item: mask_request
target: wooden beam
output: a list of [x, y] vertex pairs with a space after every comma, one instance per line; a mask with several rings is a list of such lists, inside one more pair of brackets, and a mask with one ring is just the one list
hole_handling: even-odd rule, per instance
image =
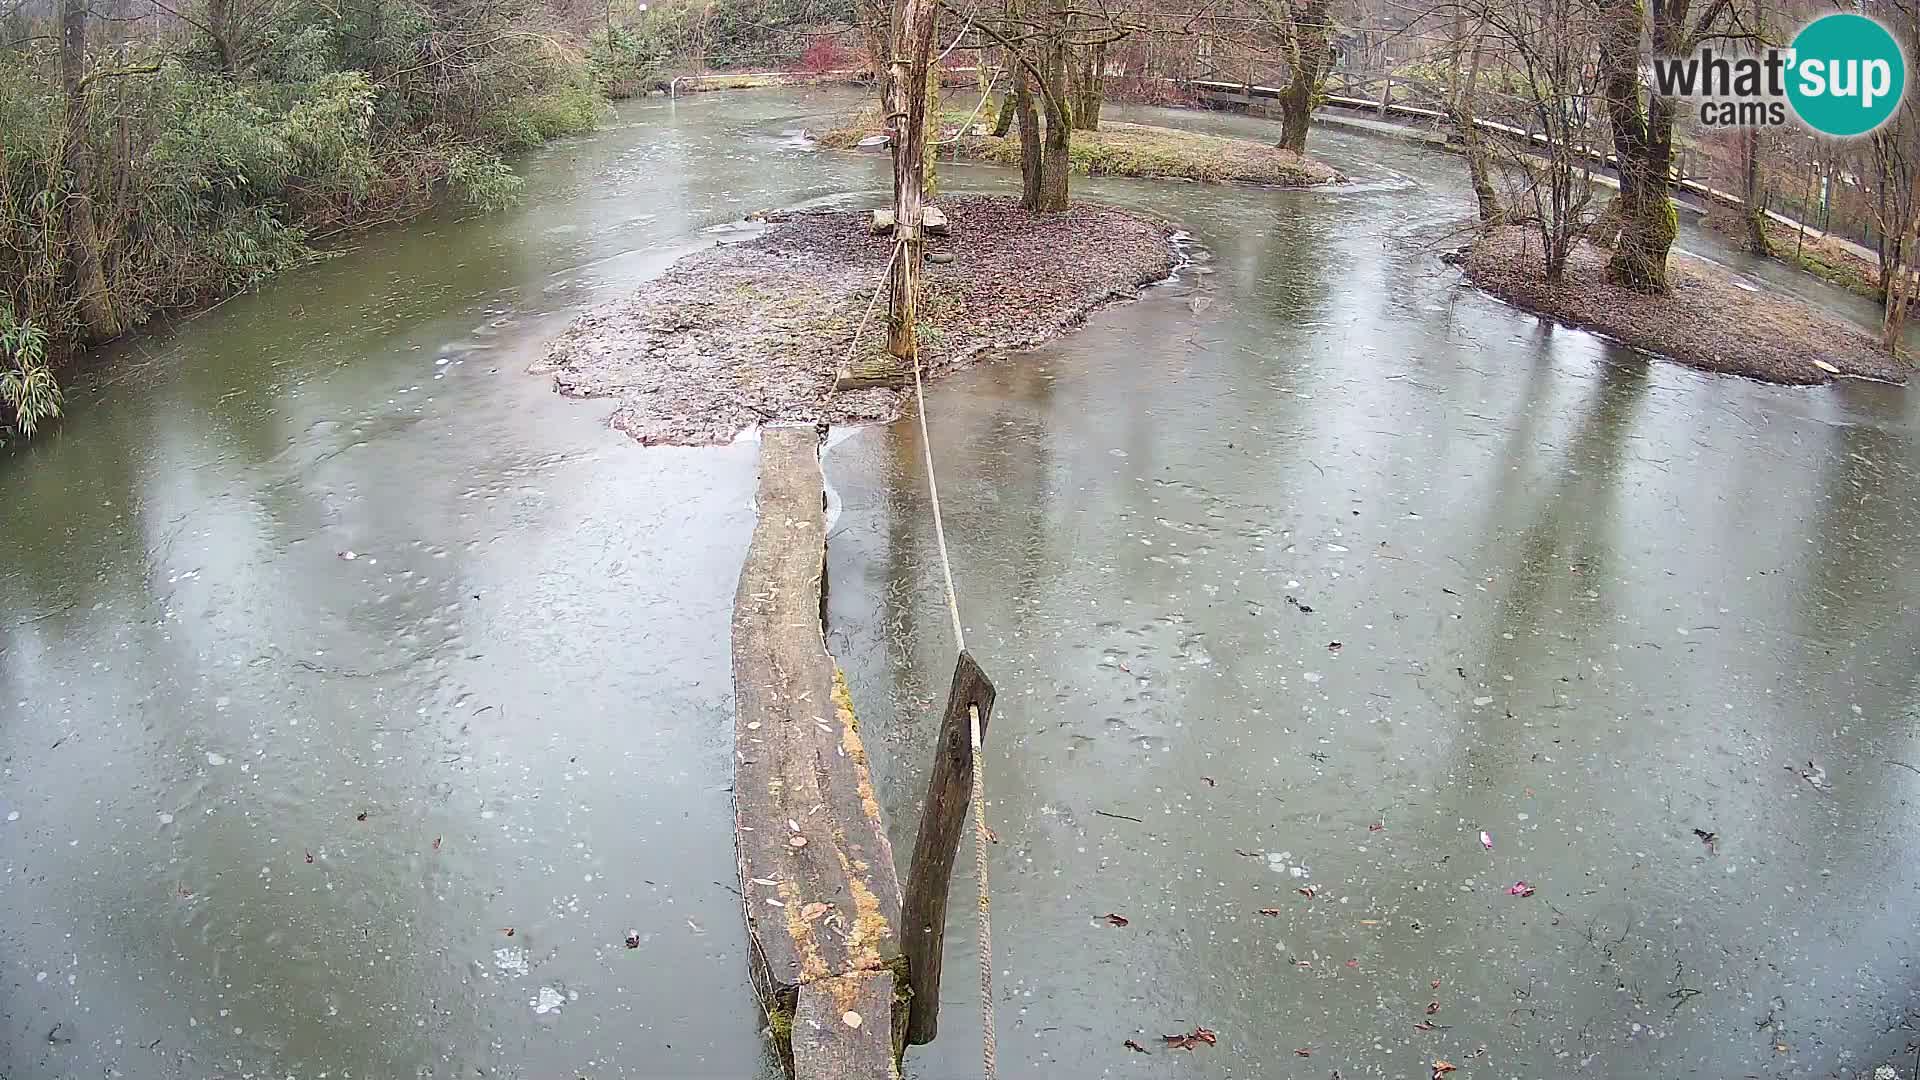
[[901, 896], [892, 850], [846, 687], [825, 647], [820, 619], [825, 546], [824, 483], [819, 460], [819, 435], [812, 425], [762, 426], [758, 520], [740, 577], [733, 615], [733, 679], [736, 708], [734, 790], [737, 862], [748, 933], [750, 971], [778, 1054], [797, 1080], [888, 1080], [897, 1075], [907, 1010], [895, 988], [903, 962], [897, 933]]
[[968, 814], [974, 770], [971, 740], [971, 710], [977, 710], [983, 746], [995, 696], [994, 686], [967, 651], [960, 652], [936, 743], [903, 905], [903, 947], [912, 994], [906, 1040], [911, 1045], [927, 1044], [936, 1037], [944, 938], [951, 873]]

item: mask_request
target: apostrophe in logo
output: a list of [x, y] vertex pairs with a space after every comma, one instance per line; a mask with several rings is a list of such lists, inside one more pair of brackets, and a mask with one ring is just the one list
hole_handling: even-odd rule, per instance
[[1819, 133], [1839, 137], [1857, 136], [1871, 132], [1888, 120], [1899, 106], [1905, 91], [1906, 63], [1901, 48], [1892, 34], [1876, 21], [1860, 14], [1834, 13], [1811, 21], [1793, 40], [1786, 96], [1800, 119]]

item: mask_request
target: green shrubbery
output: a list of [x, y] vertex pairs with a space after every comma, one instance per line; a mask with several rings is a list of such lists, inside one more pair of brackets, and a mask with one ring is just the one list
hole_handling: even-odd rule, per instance
[[[475, 208], [493, 209], [514, 201], [521, 184], [502, 155], [592, 127], [604, 104], [586, 55], [540, 27], [536, 12], [494, 4], [469, 8], [404, 0], [351, 0], [339, 8], [306, 0], [264, 0], [272, 16], [243, 41], [226, 42], [227, 68], [201, 26], [176, 27], [89, 54], [80, 108], [70, 109], [53, 46], [0, 49], [0, 324], [0, 431], [26, 432], [58, 412], [59, 399], [47, 367], [89, 337], [74, 266], [89, 251], [98, 257], [111, 326], [136, 327], [158, 311], [188, 306], [246, 288], [310, 255], [309, 240], [335, 231], [404, 218], [449, 188]], [[84, 195], [95, 227], [92, 243], [82, 251], [73, 208]]]

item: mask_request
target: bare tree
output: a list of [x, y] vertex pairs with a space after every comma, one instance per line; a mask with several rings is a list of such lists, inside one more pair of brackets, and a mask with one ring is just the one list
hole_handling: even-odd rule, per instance
[[86, 31], [88, 18], [87, 0], [64, 0], [62, 11], [62, 43], [60, 64], [66, 131], [67, 212], [69, 256], [74, 292], [88, 337], [96, 342], [117, 336], [123, 328], [108, 291], [103, 266], [103, 247], [94, 210], [94, 153], [89, 133]]
[[1282, 133], [1278, 146], [1296, 153], [1304, 152], [1313, 113], [1321, 95], [1321, 84], [1331, 66], [1331, 0], [1265, 0], [1266, 15], [1272, 32], [1279, 38], [1288, 71], [1288, 80], [1281, 94]]
[[1597, 57], [1618, 169], [1620, 194], [1616, 202], [1619, 228], [1607, 274], [1614, 282], [1639, 291], [1665, 292], [1668, 254], [1678, 229], [1677, 214], [1671, 199], [1675, 102], [1671, 98], [1649, 93], [1643, 75], [1642, 41], [1650, 39], [1655, 55], [1686, 56], [1704, 41], [1753, 35], [1742, 27], [1733, 0], [1710, 0], [1696, 15], [1691, 0], [1594, 0], [1600, 23]]

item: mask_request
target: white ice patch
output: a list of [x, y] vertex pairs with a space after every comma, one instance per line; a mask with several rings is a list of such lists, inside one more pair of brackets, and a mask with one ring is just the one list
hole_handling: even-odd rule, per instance
[[494, 951], [495, 967], [508, 977], [522, 977], [529, 973], [529, 963], [525, 950], [513, 947], [502, 947]]
[[211, 766], [221, 766], [227, 763], [227, 758], [217, 752], [209, 751], [206, 754], [207, 764]]
[[566, 998], [558, 991], [550, 987], [543, 986], [539, 989], [537, 998], [530, 1003], [537, 1014], [543, 1015], [560, 1009], [566, 1002]]

